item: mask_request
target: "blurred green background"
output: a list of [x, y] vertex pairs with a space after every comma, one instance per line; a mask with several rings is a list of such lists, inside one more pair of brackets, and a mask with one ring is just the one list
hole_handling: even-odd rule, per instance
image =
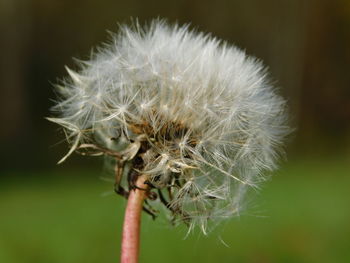
[[100, 179], [111, 176], [103, 170], [103, 160], [87, 157], [73, 156], [60, 166], [55, 163], [67, 152], [68, 146], [60, 141], [64, 138], [56, 126], [45, 120], [54, 99], [53, 84], [66, 75], [64, 65], [75, 68], [73, 57], [87, 59], [92, 48], [109, 39], [106, 30], [117, 31], [117, 23], [129, 23], [132, 16], [142, 23], [156, 17], [167, 18], [170, 22], [191, 23], [193, 27], [235, 44], [265, 62], [282, 94], [289, 101], [292, 126], [297, 129], [287, 142], [287, 159], [281, 162], [281, 167], [250, 202], [250, 207], [238, 218], [231, 219], [215, 229], [206, 237], [196, 231], [185, 240], [186, 227], [172, 228], [163, 217], [153, 222], [147, 215], [143, 216], [141, 262], [250, 262], [254, 263], [287, 262], [350, 262], [350, 0], [248, 0], [244, 1], [228, 0], [130, 1], [7, 0], [0, 0], [0, 161], [0, 263], [13, 263], [118, 262], [124, 201], [112, 193], [113, 183]]

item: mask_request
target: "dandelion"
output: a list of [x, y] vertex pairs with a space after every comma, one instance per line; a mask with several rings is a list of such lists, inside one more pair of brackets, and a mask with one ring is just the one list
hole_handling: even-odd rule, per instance
[[154, 20], [148, 27], [142, 28], [137, 24], [132, 27], [122, 26], [120, 32], [113, 37], [113, 41], [97, 51], [89, 61], [79, 62], [80, 70], [75, 72], [67, 68], [69, 78], [57, 87], [60, 97], [54, 109], [58, 117], [48, 119], [62, 126], [71, 148], [61, 162], [74, 152], [86, 155], [104, 155], [113, 161], [115, 168], [115, 191], [128, 199], [123, 238], [124, 262], [136, 262], [137, 255], [130, 260], [130, 254], [137, 254], [138, 231], [141, 209], [155, 217], [157, 213], [153, 206], [161, 205], [165, 207], [172, 222], [184, 222], [191, 229], [198, 225], [206, 234], [208, 222], [228, 218], [240, 213], [247, 190], [257, 187], [264, 178], [263, 171], [274, 170], [281, 147], [281, 143], [288, 131], [286, 124], [285, 101], [276, 94], [268, 79], [266, 70], [260, 61], [247, 55], [241, 50], [206, 34], [196, 32], [185, 26], [169, 26], [164, 21]]

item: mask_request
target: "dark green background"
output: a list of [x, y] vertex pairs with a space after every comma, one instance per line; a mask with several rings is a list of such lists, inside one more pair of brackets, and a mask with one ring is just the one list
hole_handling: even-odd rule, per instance
[[250, 208], [239, 217], [225, 222], [207, 236], [195, 232], [184, 240], [186, 231], [185, 227], [172, 228], [163, 217], [154, 222], [145, 215], [143, 224], [141, 262], [350, 262], [350, 176], [350, 2], [346, 0], [247, 0], [137, 1], [0, 0], [0, 7], [0, 257], [0, 262], [12, 263], [27, 262], [118, 262], [120, 232], [125, 202], [111, 193], [113, 184], [99, 178], [111, 176], [103, 170], [102, 160], [77, 156], [73, 156], [60, 166], [55, 164], [68, 150], [58, 127], [43, 118], [50, 115], [49, 108], [54, 105], [53, 84], [66, 75], [64, 65], [75, 68], [73, 57], [87, 59], [92, 48], [109, 39], [107, 30], [117, 31], [117, 23], [130, 23], [132, 16], [142, 23], [156, 17], [168, 18], [169, 22], [190, 23], [199, 30], [204, 31], [245, 49], [247, 53], [262, 59], [269, 67], [273, 80], [289, 103], [292, 126], [297, 128], [287, 141], [287, 159], [281, 162], [281, 168], [261, 189], [258, 195], [250, 199]]

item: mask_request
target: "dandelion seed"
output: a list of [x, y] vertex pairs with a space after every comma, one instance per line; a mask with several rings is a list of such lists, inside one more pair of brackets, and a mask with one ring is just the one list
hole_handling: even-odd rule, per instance
[[65, 81], [58, 90], [62, 96], [53, 110], [60, 116], [48, 120], [61, 124], [73, 146], [64, 160], [73, 150], [86, 151], [86, 155], [103, 153], [113, 159], [117, 168], [116, 191], [126, 197], [134, 188], [141, 175], [148, 188], [147, 192], [159, 191], [158, 202], [150, 199], [149, 204], [163, 203], [173, 218], [173, 222], [181, 220], [192, 228], [198, 224], [205, 234], [208, 221], [224, 219], [239, 213], [248, 188], [255, 187], [264, 177], [263, 171], [275, 169], [283, 139], [288, 132], [286, 124], [285, 102], [275, 91], [266, 76], [266, 70], [260, 61], [247, 55], [241, 50], [208, 35], [189, 30], [187, 26], [169, 26], [164, 21], [156, 20], [144, 29], [137, 24], [133, 27], [123, 26], [111, 43], [92, 56], [91, 60], [80, 64], [80, 69], [76, 72], [67, 68], [70, 78]]

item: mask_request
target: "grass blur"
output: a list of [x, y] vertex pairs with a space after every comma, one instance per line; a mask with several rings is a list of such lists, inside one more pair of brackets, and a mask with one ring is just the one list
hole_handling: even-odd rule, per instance
[[[349, 163], [341, 160], [317, 160], [292, 161], [284, 165], [272, 180], [264, 184], [258, 197], [253, 200], [249, 210], [239, 218], [233, 219], [225, 223], [206, 236], [196, 232], [184, 239], [187, 230], [183, 227], [172, 228], [164, 219], [160, 218], [153, 222], [147, 215], [143, 215], [141, 255], [140, 262], [251, 262], [255, 263], [282, 262], [288, 263], [297, 262], [350, 262], [350, 225]], [[51, 172], [39, 175], [13, 174], [3, 177], [0, 186], [0, 262], [9, 263], [55, 263], [118, 262], [123, 211], [125, 201], [113, 194], [104, 194], [112, 189], [112, 183], [107, 183], [98, 178], [99, 172], [92, 171], [59, 175], [65, 168], [57, 169], [55, 173]]]

